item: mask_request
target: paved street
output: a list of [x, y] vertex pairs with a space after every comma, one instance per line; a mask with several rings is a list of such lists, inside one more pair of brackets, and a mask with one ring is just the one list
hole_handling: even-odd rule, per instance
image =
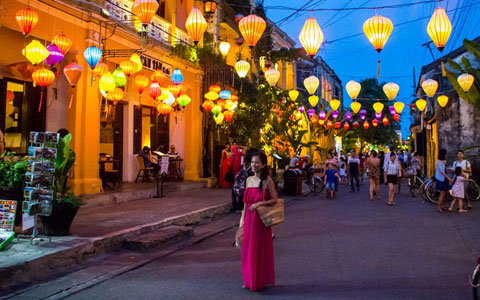
[[[475, 265], [476, 257], [480, 252], [478, 221], [480, 208], [466, 214], [452, 213], [437, 213], [435, 206], [401, 194], [395, 207], [386, 206], [386, 201], [375, 201], [371, 203], [366, 195], [367, 186], [364, 184], [362, 194], [352, 194], [343, 186], [336, 200], [329, 200], [310, 196], [289, 202], [286, 207], [287, 221], [275, 229], [277, 236], [274, 242], [277, 285], [259, 293], [254, 293], [241, 289], [240, 251], [231, 246], [235, 229], [229, 230], [188, 248], [177, 252], [73, 295], [69, 299], [237, 299], [268, 297], [283, 299], [447, 299], [471, 299], [471, 289], [468, 283], [468, 276]], [[382, 193], [386, 196], [386, 188], [382, 186]], [[238, 215], [231, 215], [227, 218], [238, 218]]]

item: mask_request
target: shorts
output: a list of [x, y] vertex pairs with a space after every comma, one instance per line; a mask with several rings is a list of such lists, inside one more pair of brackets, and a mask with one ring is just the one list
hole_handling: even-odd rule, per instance
[[326, 185], [326, 190], [335, 190], [335, 182], [327, 182]]
[[399, 176], [395, 175], [387, 175], [387, 183], [389, 183], [390, 185], [390, 183], [395, 185], [396, 183], [397, 185], [397, 177]]
[[447, 179], [445, 177], [444, 181], [440, 181], [436, 179], [436, 186], [435, 184], [436, 190], [441, 191], [447, 191], [451, 188], [449, 183]]

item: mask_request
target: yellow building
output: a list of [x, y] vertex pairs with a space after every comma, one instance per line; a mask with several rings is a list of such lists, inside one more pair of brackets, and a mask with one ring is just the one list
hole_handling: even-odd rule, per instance
[[[3, 2], [4, 9], [0, 36], [3, 52], [0, 58], [1, 80], [0, 112], [1, 130], [6, 133], [6, 148], [19, 154], [26, 153], [28, 131], [47, 131], [54, 132], [65, 127], [73, 136], [73, 149], [78, 154], [71, 181], [75, 194], [85, 194], [101, 192], [102, 184], [99, 175], [99, 154], [111, 155], [117, 161], [123, 181], [135, 181], [138, 169], [135, 153], [145, 145], [166, 153], [172, 143], [183, 159], [182, 170], [185, 180], [197, 180], [201, 177], [202, 117], [200, 107], [202, 96], [203, 70], [195, 63], [176, 54], [176, 49], [187, 49], [186, 53], [195, 53], [190, 46], [190, 39], [185, 30], [185, 20], [194, 4], [194, 0], [174, 1], [159, 1], [160, 7], [148, 28], [148, 38], [139, 34], [132, 12], [133, 0], [95, 1], [12, 0]], [[128, 79], [123, 99], [114, 106], [108, 105], [99, 92], [98, 83], [83, 55], [84, 50], [92, 45], [103, 50], [103, 59], [112, 73], [120, 62], [128, 59], [134, 52], [140, 55], [144, 68], [138, 73], [150, 77], [154, 70], [160, 69], [165, 77], [162, 88], [172, 84], [168, 78], [176, 67], [183, 73], [185, 90], [192, 100], [186, 108], [171, 113], [168, 117], [158, 116], [146, 89], [140, 97], [134, 86], [134, 74]], [[41, 87], [32, 87], [31, 72], [35, 69], [22, 55], [22, 48], [34, 39], [45, 45], [50, 44], [53, 37], [63, 32], [73, 41], [73, 46], [60, 64], [55, 66], [58, 78], [42, 93]], [[28, 6], [38, 14], [38, 23], [29, 36], [24, 37], [15, 19], [16, 12]], [[75, 89], [70, 87], [63, 73], [64, 65], [76, 61], [84, 70]], [[6, 101], [6, 91], [12, 91], [15, 96], [14, 101]], [[42, 103], [39, 111], [40, 97]]]

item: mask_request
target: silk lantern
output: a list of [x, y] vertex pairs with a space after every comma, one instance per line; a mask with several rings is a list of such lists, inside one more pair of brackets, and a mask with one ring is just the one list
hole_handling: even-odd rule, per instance
[[423, 112], [425, 109], [427, 105], [427, 101], [423, 99], [418, 99], [415, 103], [416, 106], [420, 112]]
[[385, 116], [382, 120], [383, 125], [386, 126], [389, 124], [389, 119]]
[[343, 126], [344, 128], [344, 130], [348, 131], [350, 128], [350, 126], [348, 122], [345, 122]]
[[223, 113], [225, 122], [230, 123], [232, 121], [234, 114], [234, 112], [229, 110], [228, 110]]
[[107, 93], [107, 99], [114, 102], [115, 103], [123, 99], [124, 95], [124, 93], [122, 89], [117, 87], [113, 90]]
[[363, 124], [364, 129], [367, 130], [368, 130], [370, 125], [368, 121], [364, 121]]
[[437, 101], [442, 108], [446, 107], [446, 104], [447, 106], [449, 100], [447, 96], [443, 95], [441, 95], [437, 97]]
[[393, 101], [397, 95], [399, 91], [399, 85], [395, 83], [391, 82], [388, 83], [387, 83], [383, 86], [383, 90], [385, 94], [390, 101]]
[[384, 104], [380, 102], [377, 102], [373, 104], [373, 108], [376, 113], [381, 113], [384, 107]]
[[120, 62], [119, 66], [120, 68], [127, 77], [137, 72], [137, 64], [129, 59], [121, 62]]
[[452, 30], [452, 26], [447, 14], [444, 8], [436, 8], [427, 26], [427, 32], [430, 37], [439, 51], [441, 51], [444, 49]]
[[16, 12], [16, 20], [19, 26], [22, 31], [23, 35], [28, 36], [35, 27], [38, 21], [38, 14], [34, 11], [27, 7]]
[[45, 59], [45, 62], [50, 66], [56, 65], [57, 64], [64, 59], [64, 55], [60, 49], [54, 44], [51, 44], [46, 47], [46, 48], [49, 52], [49, 56]]
[[271, 68], [265, 72], [265, 77], [270, 86], [275, 86], [278, 81], [280, 77], [280, 72], [277, 70], [273, 68]]
[[218, 85], [212, 85], [209, 87], [209, 91], [212, 91], [216, 93], [220, 93], [221, 89], [222, 88]]
[[83, 71], [83, 68], [79, 65], [74, 62], [69, 64], [64, 67], [64, 73], [68, 81], [72, 88], [75, 88], [80, 78]]
[[319, 97], [315, 95], [311, 95], [313, 96], [309, 96], [308, 100], [310, 104], [312, 107], [316, 107], [316, 105], [317, 105], [319, 101]]
[[335, 119], [339, 116], [339, 112], [335, 110], [331, 112], [331, 115], [333, 119]]
[[320, 126], [324, 126], [325, 124], [325, 120], [320, 119], [318, 122], [318, 123]]
[[223, 90], [219, 93], [219, 97], [222, 99], [226, 100], [230, 98], [231, 96], [231, 92], [227, 90]]
[[356, 121], [354, 123], [353, 121], [353, 126], [356, 130], [359, 126], [359, 122], [357, 121]]
[[437, 81], [432, 79], [428, 79], [428, 80], [423, 81], [421, 85], [423, 90], [428, 97], [433, 97], [436, 92], [438, 88], [438, 83]]
[[175, 98], [180, 96], [182, 89], [183, 84], [178, 84], [180, 85], [169, 85], [167, 88], [168, 92], [169, 90]]
[[211, 112], [215, 115], [217, 115], [222, 112], [223, 109], [222, 108], [220, 105], [214, 105], [211, 110]]
[[214, 105], [215, 105], [213, 101], [209, 100], [207, 100], [202, 103], [202, 107], [205, 111], [210, 112], [211, 112]]
[[394, 106], [396, 113], [401, 114], [404, 108], [405, 104], [402, 102], [396, 102], [394, 105]]
[[471, 75], [467, 73], [463, 73], [465, 74], [462, 74], [457, 77], [457, 81], [463, 90], [464, 92], [468, 93], [474, 81], [474, 77]]
[[305, 110], [304, 106], [302, 105], [301, 104], [298, 108], [298, 111], [301, 113], [303, 113]]
[[332, 121], [330, 120], [328, 120], [326, 125], [328, 129], [329, 128], [330, 129], [333, 125]]
[[375, 117], [376, 119], [380, 119], [382, 117], [382, 113], [380, 112], [381, 113], [376, 113], [375, 111]]
[[131, 55], [130, 60], [135, 63], [136, 63], [137, 67], [137, 68], [136, 72], [140, 72], [138, 71], [142, 70], [143, 66], [140, 56], [136, 53], [135, 53]]
[[142, 94], [144, 90], [148, 87], [149, 83], [149, 79], [147, 76], [143, 75], [137, 75], [134, 80], [134, 85], [137, 90], [139, 94]]
[[374, 47], [377, 52], [380, 53], [387, 41], [393, 29], [393, 25], [392, 21], [388, 18], [384, 17], [380, 15], [375, 15], [364, 22], [363, 26], [363, 30], [368, 39]]
[[399, 114], [395, 114], [394, 113], [393, 118], [397, 123], [399, 121], [400, 117], [400, 115]]
[[300, 42], [305, 50], [308, 56], [312, 58], [316, 55], [320, 47], [324, 37], [323, 33], [314, 17], [311, 17], [306, 20], [304, 25], [300, 33], [299, 38]]
[[56, 45], [64, 55], [66, 55], [70, 49], [73, 43], [71, 39], [69, 38], [62, 32], [63, 33], [61, 33], [57, 35], [52, 39], [52, 43]]
[[394, 115], [396, 112], [395, 107], [392, 105], [389, 106], [389, 111], [391, 115]]
[[359, 115], [362, 120], [365, 120], [367, 113], [367, 111], [363, 109], [362, 108], [359, 112]]
[[309, 93], [311, 95], [315, 94], [316, 91], [319, 85], [319, 79], [316, 77], [312, 75], [310, 76], [304, 80], [304, 85], [306, 89]]
[[147, 27], [150, 22], [157, 11], [159, 7], [157, 0], [135, 0], [132, 10], [133, 12], [140, 21], [144, 27]]
[[377, 127], [379, 123], [377, 119], [373, 119], [372, 122], [373, 127]]
[[290, 90], [289, 92], [289, 96], [292, 101], [296, 101], [297, 97], [298, 99], [299, 93], [297, 90]]
[[157, 107], [157, 109], [158, 113], [165, 116], [166, 115], [170, 114], [173, 110], [173, 108], [169, 105], [163, 102], [161, 102]]
[[236, 102], [240, 99], [239, 98], [237, 95], [233, 94], [232, 94], [230, 98], [231, 101], [235, 103]]
[[342, 124], [341, 122], [335, 122], [335, 129], [340, 129], [341, 128]]
[[158, 69], [151, 74], [150, 78], [152, 82], [158, 82], [160, 84], [166, 77], [162, 71]]
[[112, 75], [114, 79], [115, 85], [118, 87], [122, 87], [126, 85], [127, 79], [125, 74], [122, 70], [121, 68], [116, 68]]
[[162, 93], [162, 91], [160, 85], [159, 86], [158, 82], [152, 82], [150, 85], [148, 92], [150, 97], [154, 99], [155, 99], [161, 95]]
[[333, 109], [331, 110], [337, 111], [340, 106], [341, 102], [337, 99], [332, 99], [329, 103], [331, 108]]
[[184, 81], [183, 75], [180, 69], [176, 68], [173, 72], [171, 76], [171, 81], [175, 84], [179, 84], [183, 82], [183, 79]]
[[217, 92], [211, 91], [207, 93], [203, 96], [207, 99], [213, 101], [217, 100], [219, 98], [219, 94], [215, 93]]
[[350, 80], [346, 85], [346, 89], [347, 93], [353, 101], [354, 100], [358, 97], [358, 96], [361, 90], [361, 84], [353, 80]]
[[326, 112], [323, 110], [319, 112], [318, 115], [321, 120], [324, 120], [326, 116]]
[[179, 105], [184, 108], [191, 102], [192, 102], [192, 98], [191, 98], [187, 95], [180, 95], [177, 99], [178, 105]]
[[32, 73], [32, 79], [34, 83], [34, 84], [38, 85], [42, 87], [40, 100], [38, 110], [38, 112], [40, 112], [42, 107], [44, 87], [48, 86], [54, 82], [55, 78], [55, 74], [50, 70], [46, 68], [42, 67], [41, 67]]
[[307, 112], [308, 115], [311, 119], [315, 113], [315, 109], [308, 109]]
[[107, 72], [108, 72], [108, 65], [102, 62], [99, 62], [92, 71], [92, 72], [96, 77], [100, 77]]
[[357, 102], [352, 102], [350, 106], [352, 110], [355, 113], [353, 114], [357, 114], [361, 108], [361, 103]]
[[217, 125], [223, 124], [222, 123], [224, 120], [224, 114], [221, 112], [217, 113], [219, 114], [214, 115], [214, 119]]
[[191, 37], [194, 44], [195, 45], [197, 45], [200, 40], [202, 40], [204, 32], [206, 31], [207, 27], [207, 23], [202, 13], [197, 7], [193, 6], [189, 14], [185, 23], [186, 28], [187, 32], [190, 36]]
[[49, 51], [38, 40], [32, 40], [22, 51], [22, 53], [34, 66], [40, 63], [46, 59], [49, 55]]
[[107, 72], [101, 76], [99, 82], [99, 89], [102, 90], [105, 97], [107, 93], [111, 91], [115, 88], [115, 82], [113, 77], [111, 73], [109, 72]]
[[220, 42], [219, 47], [220, 52], [224, 58], [225, 57], [226, 57], [229, 51], [231, 46], [229, 42], [225, 41], [221, 41], [223, 42]]
[[15, 98], [15, 95], [13, 91], [9, 90], [7, 90], [6, 95], [7, 104], [8, 103], [12, 103]]
[[239, 22], [239, 29], [245, 41], [246, 41], [250, 48], [254, 47], [258, 41], [261, 37], [266, 28], [266, 23], [264, 19], [256, 15], [252, 14], [242, 18]]
[[352, 119], [352, 115], [348, 110], [345, 114], [345, 119], [349, 121]]
[[87, 48], [86, 48], [84, 52], [84, 57], [86, 60], [91, 69], [95, 69], [94, 68], [101, 58], [102, 56], [102, 50], [95, 46], [91, 46]]
[[235, 63], [235, 66], [234, 66], [237, 73], [240, 78], [245, 78], [250, 68], [250, 64], [246, 61], [242, 60], [240, 60]]

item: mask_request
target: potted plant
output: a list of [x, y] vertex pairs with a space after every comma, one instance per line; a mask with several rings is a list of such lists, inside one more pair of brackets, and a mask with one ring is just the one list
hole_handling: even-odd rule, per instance
[[14, 152], [5, 152], [0, 155], [0, 199], [17, 201], [17, 208], [15, 220], [15, 225], [20, 225], [22, 213], [23, 191], [26, 169], [27, 171], [27, 162], [25, 158], [16, 158]]
[[55, 198], [52, 204], [52, 212], [50, 216], [41, 216], [45, 234], [49, 236], [64, 236], [69, 234], [70, 227], [80, 207], [83, 203], [81, 198], [74, 195], [73, 194], [67, 184], [68, 175], [75, 162], [75, 153], [70, 147], [71, 137], [70, 133], [63, 138], [60, 138], [59, 142], [57, 145], [57, 157], [55, 161], [56, 168], [55, 173], [55, 181], [54, 192]]

